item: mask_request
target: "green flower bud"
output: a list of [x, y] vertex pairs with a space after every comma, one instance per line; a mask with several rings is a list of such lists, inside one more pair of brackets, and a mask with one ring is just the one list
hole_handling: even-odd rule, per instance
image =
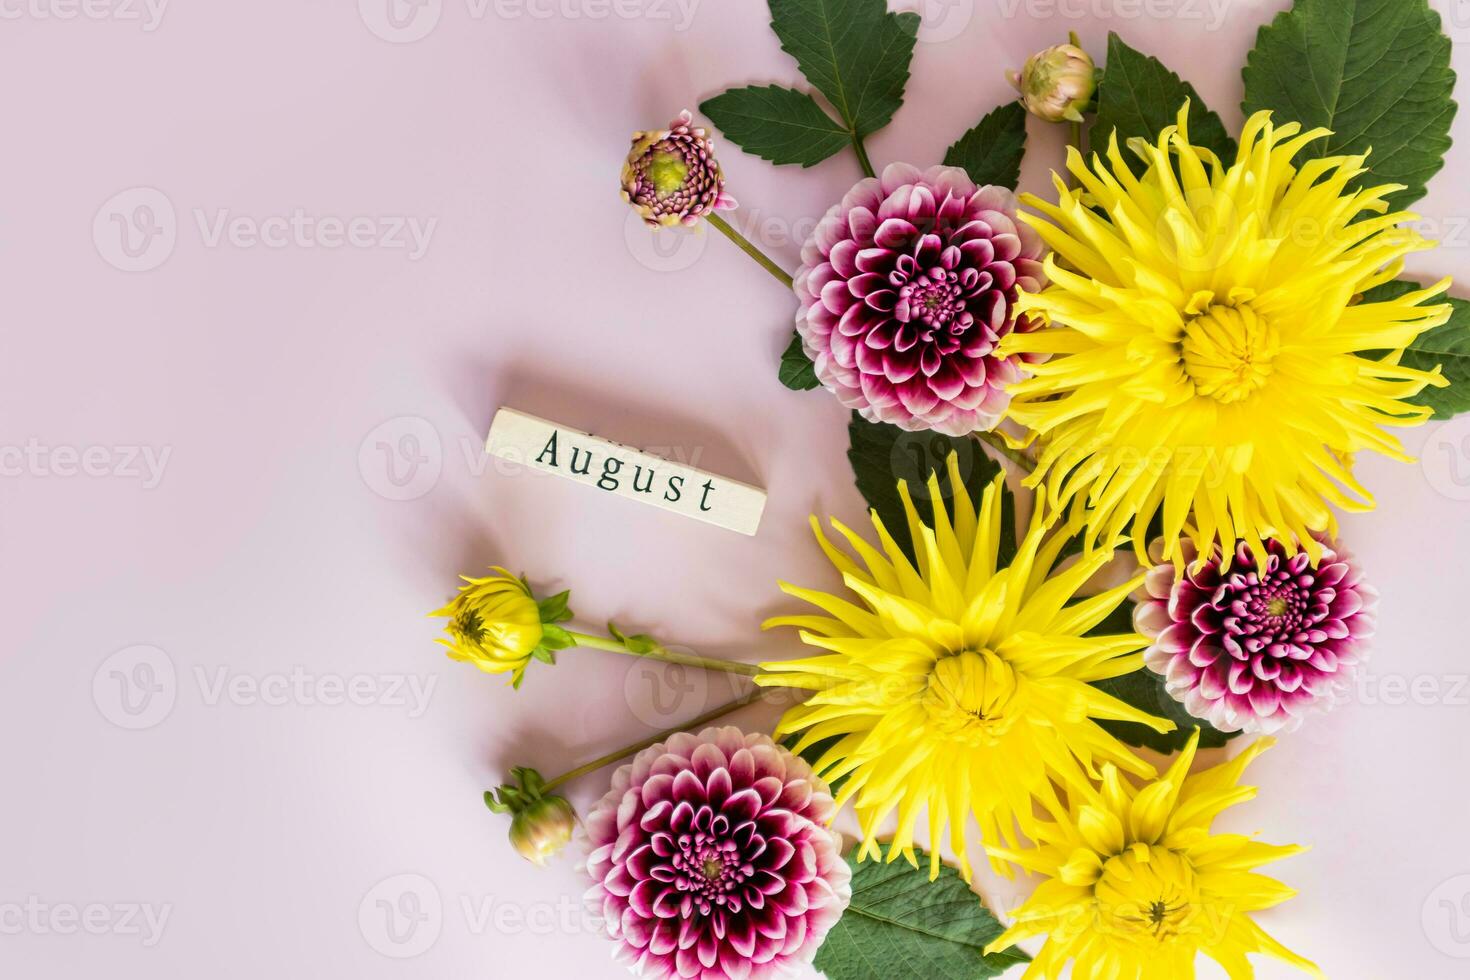
[[494, 812], [512, 814], [512, 821], [509, 836], [512, 846], [522, 857], [538, 866], [544, 866], [547, 860], [561, 851], [570, 840], [578, 820], [577, 814], [568, 801], [559, 796], [545, 794], [545, 781], [536, 770], [518, 766], [511, 771], [516, 782], [508, 783], [484, 794], [485, 804]]
[[1051, 47], [1028, 58], [1021, 72], [1008, 72], [1008, 79], [1021, 94], [1021, 101], [1029, 112], [1049, 122], [1082, 121], [1082, 113], [1090, 107], [1097, 85], [1097, 72], [1093, 60], [1075, 41], [1075, 35], [1073, 42]]

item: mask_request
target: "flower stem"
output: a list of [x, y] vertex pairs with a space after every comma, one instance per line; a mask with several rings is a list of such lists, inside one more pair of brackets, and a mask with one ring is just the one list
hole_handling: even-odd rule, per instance
[[853, 146], [864, 174], [868, 177], [876, 177], [875, 171], [866, 151], [864, 142], [855, 130], [851, 133]]
[[542, 792], [547, 793], [573, 779], [586, 775], [661, 742], [680, 732], [693, 730], [704, 724], [757, 701], [765, 694], [764, 689], [758, 687], [744, 696], [708, 712], [680, 726], [666, 730], [599, 758], [550, 780], [545, 785]]
[[990, 447], [1005, 458], [1009, 460], [1025, 472], [1034, 472], [1037, 462], [1024, 452], [1012, 448], [999, 433], [992, 431], [978, 431], [974, 433], [977, 440]]
[[741, 249], [788, 289], [793, 288], [793, 278], [732, 226], [716, 213], [711, 213], [706, 216], [706, 220]]
[[646, 652], [632, 649], [625, 643], [614, 638], [567, 631], [578, 646], [618, 653], [709, 670], [756, 677], [762, 671], [757, 665], [736, 661], [726, 661], [668, 650], [660, 644], [655, 644]]

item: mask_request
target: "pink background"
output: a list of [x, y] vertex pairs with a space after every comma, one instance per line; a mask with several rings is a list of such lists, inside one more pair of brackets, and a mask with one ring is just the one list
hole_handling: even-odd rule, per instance
[[[0, 80], [5, 96], [0, 226], [7, 346], [0, 360], [0, 515], [5, 633], [0, 701], [0, 974], [11, 977], [620, 977], [582, 921], [573, 859], [539, 871], [517, 858], [479, 796], [513, 763], [553, 774], [730, 698], [724, 676], [673, 676], [657, 698], [643, 664], [571, 651], [557, 669], [533, 668], [521, 693], [441, 656], [427, 612], [449, 595], [456, 573], [503, 561], [544, 589], [572, 586], [581, 623], [616, 621], [711, 655], [752, 659], [794, 654], [793, 637], [759, 633], [761, 617], [789, 607], [774, 580], [836, 584], [804, 526], [809, 511], [861, 518], [845, 457], [845, 412], [824, 393], [789, 393], [774, 378], [795, 305], [767, 276], [717, 236], [651, 240], [615, 195], [627, 137], [734, 83], [798, 80], [759, 3], [706, 0], [426, 0], [395, 30], [381, 0], [173, 1], [150, 31], [147, 7], [32, 0], [0, 7]], [[1422, 465], [1360, 460], [1379, 511], [1343, 521], [1346, 538], [1386, 595], [1371, 679], [1345, 707], [1283, 743], [1253, 768], [1261, 798], [1229, 816], [1228, 826], [1315, 848], [1277, 869], [1303, 895], [1260, 921], [1337, 978], [1464, 977], [1470, 952], [1470, 792], [1463, 778], [1470, 721], [1463, 617], [1470, 539], [1470, 421], [1408, 432]], [[1001, 72], [1073, 28], [1099, 54], [1110, 28], [1186, 71], [1231, 127], [1239, 124], [1239, 69], [1254, 33], [1285, 0], [953, 0], [931, 3], [904, 111], [869, 144], [874, 161], [927, 163], [1008, 93]], [[761, 533], [749, 539], [548, 478], [499, 471], [478, 452], [491, 415], [503, 403], [679, 456], [771, 492]], [[778, 169], [721, 144], [740, 223], [789, 269], [814, 221], [859, 175], [848, 153], [811, 170]], [[1427, 277], [1462, 270], [1470, 241], [1465, 173], [1470, 117], [1461, 114], [1457, 144], [1421, 210], [1446, 247], [1413, 263]], [[1040, 188], [1063, 135], [1034, 123], [1025, 184]], [[422, 256], [391, 244], [400, 218], [433, 228]], [[584, 809], [606, 788], [608, 772], [575, 782], [569, 796]], [[1004, 905], [1027, 889], [984, 877], [979, 890]], [[1467, 41], [1470, 11], [1435, 0]], [[767, 726], [776, 712], [763, 706], [738, 719]], [[131, 258], [114, 217], [134, 222]], [[339, 244], [356, 217], [358, 244]]]

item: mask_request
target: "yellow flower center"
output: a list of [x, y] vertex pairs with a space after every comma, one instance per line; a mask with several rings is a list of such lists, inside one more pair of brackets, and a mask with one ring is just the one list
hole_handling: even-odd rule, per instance
[[932, 723], [940, 733], [971, 745], [993, 744], [1009, 730], [1015, 719], [1014, 701], [1018, 693], [1018, 679], [1012, 667], [991, 651], [984, 650], [977, 652], [968, 650], [939, 659], [929, 677], [923, 703]]
[[1185, 323], [1182, 349], [1184, 366], [1198, 393], [1227, 403], [1246, 398], [1264, 385], [1272, 370], [1272, 362], [1280, 348], [1279, 333], [1273, 324], [1258, 315], [1248, 305], [1230, 306], [1215, 304]]
[[647, 175], [659, 196], [667, 196], [681, 190], [688, 176], [689, 170], [688, 164], [678, 155], [670, 152], [660, 152], [653, 156], [648, 166]]
[[1193, 870], [1188, 861], [1175, 852], [1155, 846], [1134, 845], [1131, 849], [1106, 861], [1095, 889], [1099, 921], [1102, 928], [1115, 938], [1136, 942], [1163, 944], [1175, 941], [1199, 944], [1210, 924]]

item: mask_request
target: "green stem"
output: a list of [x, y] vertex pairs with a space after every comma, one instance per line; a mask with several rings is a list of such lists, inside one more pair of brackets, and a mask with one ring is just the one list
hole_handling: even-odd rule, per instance
[[666, 730], [599, 758], [550, 780], [545, 785], [541, 793], [548, 793], [571, 780], [591, 773], [661, 742], [680, 732], [696, 730], [700, 726], [757, 701], [765, 694], [764, 689], [757, 688], [742, 697], [708, 712], [680, 726]]
[[1012, 448], [999, 433], [992, 431], [979, 431], [973, 434], [981, 442], [989, 446], [1005, 458], [1012, 462], [1025, 472], [1034, 472], [1037, 462], [1023, 452]]
[[639, 652], [631, 649], [625, 644], [613, 638], [567, 631], [578, 646], [711, 670], [754, 677], [762, 672], [758, 666], [738, 661], [727, 661], [671, 651], [659, 644], [647, 652]]
[[793, 278], [732, 226], [716, 213], [710, 213], [705, 217], [709, 222], [788, 289], [793, 288]]
[[866, 151], [862, 138], [855, 130], [851, 132], [852, 144], [857, 155], [861, 168], [867, 177], [876, 177], [875, 171]]

